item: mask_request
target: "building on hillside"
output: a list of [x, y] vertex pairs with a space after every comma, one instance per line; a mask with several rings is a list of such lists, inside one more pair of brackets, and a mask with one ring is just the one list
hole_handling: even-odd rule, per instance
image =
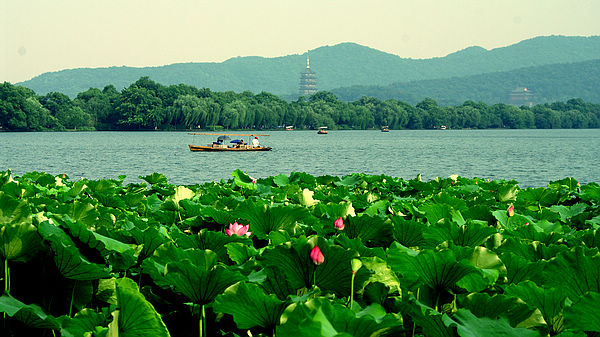
[[300, 74], [299, 92], [300, 96], [309, 96], [317, 92], [316, 85], [316, 74], [310, 69], [309, 58], [307, 54], [306, 67]]
[[509, 93], [509, 104], [517, 106], [533, 106], [533, 101], [534, 93], [526, 87], [517, 87]]

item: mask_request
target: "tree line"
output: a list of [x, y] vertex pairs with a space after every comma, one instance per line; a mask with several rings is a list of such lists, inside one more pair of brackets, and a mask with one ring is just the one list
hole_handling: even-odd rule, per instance
[[63, 93], [52, 92], [40, 97], [31, 89], [5, 82], [0, 85], [0, 129], [7, 131], [86, 130], [172, 130], [203, 129], [276, 129], [285, 126], [293, 126], [297, 129], [313, 129], [324, 126], [334, 129], [370, 129], [388, 126], [392, 129], [478, 128], [600, 128], [600, 104], [585, 102], [581, 99], [519, 107], [500, 103], [493, 105], [469, 100], [458, 106], [439, 106], [435, 100], [428, 98], [414, 105], [395, 99], [382, 100], [371, 97], [363, 97], [353, 102], [342, 102], [332, 92], [321, 92], [289, 102], [269, 93], [254, 94], [248, 91], [237, 93], [231, 91], [217, 92], [184, 84], [164, 86], [147, 77], [143, 77], [120, 92], [112, 85], [107, 85], [103, 89], [93, 88], [80, 93], [73, 100]]

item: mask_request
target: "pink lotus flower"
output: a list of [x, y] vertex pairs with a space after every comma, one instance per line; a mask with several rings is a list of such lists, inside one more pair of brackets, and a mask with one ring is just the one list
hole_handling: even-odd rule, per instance
[[323, 254], [318, 246], [316, 246], [311, 250], [310, 255], [310, 257], [313, 263], [317, 265], [319, 265], [323, 263], [325, 258]]
[[343, 230], [345, 227], [345, 223], [344, 225], [342, 217], [340, 217], [334, 222], [334, 226], [336, 229]]
[[508, 217], [510, 217], [514, 216], [514, 207], [512, 204], [508, 207], [507, 212]]
[[252, 232], [248, 232], [249, 226], [249, 225], [244, 226], [235, 222], [232, 224], [230, 223], [229, 227], [225, 231], [227, 235], [231, 236], [234, 234], [238, 236], [242, 236], [245, 235], [249, 237], [250, 236]]
[[252, 179], [252, 184], [256, 184], [257, 180], [256, 179]]
[[523, 225], [528, 226], [529, 226], [529, 222], [527, 222]]

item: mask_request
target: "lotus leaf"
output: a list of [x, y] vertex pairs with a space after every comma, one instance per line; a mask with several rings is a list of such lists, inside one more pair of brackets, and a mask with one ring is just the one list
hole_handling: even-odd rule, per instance
[[505, 295], [512, 296], [519, 298], [532, 307], [540, 310], [545, 321], [550, 329], [555, 333], [562, 331], [562, 310], [565, 304], [566, 297], [566, 293], [560, 289], [554, 288], [546, 289], [538, 286], [534, 283], [530, 281], [526, 281], [516, 285], [510, 285], [505, 288]]
[[267, 295], [258, 285], [244, 282], [240, 282], [228, 288], [223, 294], [216, 297], [213, 308], [216, 312], [220, 312], [232, 315], [236, 324], [239, 329], [249, 329], [253, 327], [259, 326], [270, 329], [279, 323], [281, 313], [282, 313], [287, 305], [284, 301], [279, 300], [274, 294]]
[[565, 327], [577, 331], [596, 332], [600, 332], [600, 320], [598, 319], [600, 316], [600, 293], [594, 292], [590, 292], [580, 298], [579, 298], [577, 302], [573, 303], [570, 307], [566, 308], [564, 313]]
[[274, 231], [283, 230], [290, 234], [294, 233], [297, 222], [300, 222], [308, 216], [307, 210], [301, 207], [285, 206], [277, 206], [271, 207], [258, 203], [256, 204], [250, 201], [243, 204], [241, 208], [236, 211], [236, 217], [244, 219], [249, 223], [252, 233], [260, 238], [266, 238], [270, 232]]
[[358, 317], [357, 314], [341, 305], [324, 298], [315, 298], [303, 303], [298, 303], [290, 305], [281, 316], [281, 325], [277, 326], [277, 335], [284, 336], [339, 336], [374, 337], [381, 336], [392, 333], [393, 329], [401, 325], [400, 320], [391, 315], [387, 315], [378, 321], [372, 316], [368, 314]]
[[600, 292], [600, 256], [596, 250], [592, 250], [592, 255], [588, 256], [582, 247], [577, 247], [572, 250], [555, 254], [556, 258], [549, 262], [545, 270], [545, 278], [546, 284], [553, 287], [560, 288], [563, 294], [565, 294], [573, 301], [579, 297], [585, 295], [588, 291], [596, 292]]
[[[153, 337], [171, 336], [168, 331], [160, 316], [156, 311], [151, 303], [149, 303], [139, 291], [137, 286], [133, 280], [127, 278], [123, 278], [116, 281], [116, 290], [118, 305], [118, 315], [115, 316], [118, 324], [118, 334], [113, 337], [140, 337], [144, 336]], [[107, 337], [112, 336], [110, 332]]]
[[470, 310], [476, 317], [487, 317], [495, 320], [501, 317], [506, 317], [512, 327], [515, 327], [529, 318], [535, 309], [530, 309], [527, 305], [516, 298], [500, 294], [498, 294], [491, 296], [485, 293], [472, 293], [467, 296], [459, 298], [458, 303], [460, 306]]
[[460, 309], [453, 315], [452, 319], [457, 322], [457, 324], [449, 323], [450, 326], [456, 326], [459, 335], [465, 337], [478, 337], [482, 336], [497, 337], [537, 337], [541, 336], [539, 332], [522, 328], [514, 328], [509, 325], [507, 319], [503, 318], [496, 320], [485, 317], [479, 318], [474, 315], [468, 309]]
[[68, 337], [77, 337], [90, 335], [91, 336], [98, 333], [98, 331], [106, 332], [104, 326], [106, 326], [106, 319], [103, 315], [96, 312], [91, 309], [86, 308], [77, 313], [73, 318], [67, 317], [62, 317], [61, 331], [60, 329], [61, 336]]
[[47, 314], [38, 306], [34, 304], [27, 305], [7, 294], [0, 296], [0, 311], [11, 317], [12, 317], [24, 323], [29, 327], [49, 329], [55, 330], [59, 328], [59, 323], [55, 317]]
[[82, 255], [69, 236], [61, 229], [47, 221], [44, 221], [37, 227], [44, 240], [48, 242], [54, 254], [53, 258], [58, 269], [64, 277], [76, 280], [94, 280], [110, 276], [104, 266], [90, 262], [87, 258]]

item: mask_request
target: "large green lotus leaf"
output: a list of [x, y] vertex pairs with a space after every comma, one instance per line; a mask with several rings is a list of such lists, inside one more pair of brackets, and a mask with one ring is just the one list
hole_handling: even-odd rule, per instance
[[256, 180], [254, 179], [244, 172], [238, 169], [237, 169], [231, 173], [234, 178], [234, 182], [237, 186], [252, 190], [256, 189]]
[[584, 203], [577, 203], [571, 206], [559, 205], [554, 205], [549, 208], [550, 210], [559, 214], [561, 221], [566, 223], [569, 219], [583, 213], [587, 209], [587, 205]]
[[59, 216], [54, 215], [50, 218], [62, 227], [68, 229], [71, 235], [76, 238], [81, 242], [98, 251], [106, 259], [111, 261], [110, 265], [113, 270], [126, 270], [136, 263], [135, 251], [132, 247], [124, 243], [91, 230], [82, 223], [73, 221], [67, 217], [62, 218]]
[[95, 224], [99, 216], [99, 213], [95, 207], [91, 203], [87, 202], [83, 202], [76, 200], [69, 206], [68, 212], [62, 214], [67, 214], [74, 221], [78, 221], [86, 225], [91, 226]]
[[580, 198], [585, 201], [591, 201], [596, 203], [597, 204], [600, 199], [600, 186], [598, 183], [592, 182], [585, 185], [581, 186], [581, 189]]
[[280, 187], [288, 185], [290, 182], [290, 181], [289, 177], [283, 174], [279, 174], [279, 175], [272, 177], [273, 182], [276, 186]]
[[515, 184], [510, 184], [499, 187], [497, 192], [498, 200], [502, 203], [504, 203], [508, 201], [516, 201], [516, 197], [519, 190], [518, 186]]
[[506, 268], [506, 284], [516, 284], [528, 280], [539, 281], [545, 265], [537, 262], [530, 262], [524, 258], [510, 252], [505, 252], [500, 257]]
[[340, 217], [345, 218], [349, 216], [356, 216], [354, 209], [351, 202], [337, 202], [335, 203], [326, 203], [328, 204], [321, 203], [317, 204], [314, 208], [313, 213], [316, 217], [323, 218], [328, 218], [334, 221]]
[[503, 318], [496, 320], [485, 317], [479, 318], [466, 309], [460, 309], [453, 315], [452, 319], [458, 324], [450, 323], [449, 326], [456, 326], [458, 335], [464, 337], [479, 337], [483, 336], [490, 337], [537, 337], [541, 336], [539, 332], [522, 328], [514, 328], [509, 325], [507, 319]]
[[565, 328], [577, 331], [596, 332], [600, 332], [600, 293], [594, 292], [590, 292], [582, 297], [576, 302], [569, 307], [565, 308], [564, 317]]
[[98, 250], [103, 255], [107, 255], [113, 252], [121, 254], [130, 254], [132, 258], [134, 253], [132, 247], [120, 241], [97, 233], [97, 232], [91, 230], [81, 222], [74, 221], [66, 217], [61, 217], [53, 215], [51, 219], [62, 227], [68, 229], [71, 235], [89, 246], [90, 248]]
[[262, 239], [267, 238], [268, 234], [273, 231], [284, 230], [292, 235], [294, 233], [296, 224], [309, 216], [308, 210], [302, 207], [288, 206], [275, 206], [271, 207], [258, 203], [247, 201], [242, 204], [235, 213], [238, 218], [247, 220], [251, 232], [258, 237]]
[[94, 280], [109, 277], [109, 273], [104, 266], [90, 262], [87, 258], [82, 255], [69, 236], [63, 230], [52, 224], [47, 221], [43, 221], [38, 227], [38, 231], [45, 241], [49, 243], [54, 254], [53, 258], [58, 269], [63, 276], [70, 279], [79, 280]]
[[[241, 273], [232, 271], [221, 265], [212, 266], [209, 270], [204, 269], [208, 266], [199, 266], [193, 263], [189, 259], [177, 262], [171, 262], [167, 264], [165, 272], [165, 278], [169, 284], [173, 286], [176, 291], [183, 294], [195, 303], [202, 304], [207, 304], [213, 301], [216, 296], [220, 294], [228, 287], [236, 282], [245, 279]], [[201, 253], [207, 251], [199, 251]]]
[[508, 217], [506, 210], [497, 210], [491, 213], [497, 220], [501, 227], [507, 230], [514, 230], [530, 222], [531, 220], [523, 215], [517, 214], [511, 217]]
[[[291, 172], [289, 178], [290, 183], [295, 183], [299, 185], [304, 188], [305, 187], [310, 189], [314, 188], [317, 182], [317, 178], [311, 175], [304, 172]], [[340, 178], [336, 177], [334, 177], [338, 179]]]
[[403, 308], [402, 312], [410, 316], [415, 324], [421, 327], [423, 334], [428, 337], [453, 337], [457, 336], [455, 330], [447, 326], [446, 322], [453, 322], [447, 315], [443, 315], [434, 309], [423, 304], [413, 298], [403, 304], [402, 308]]
[[123, 278], [116, 281], [116, 291], [119, 311], [118, 318], [118, 337], [157, 337], [170, 336], [168, 331], [160, 316], [156, 311], [151, 303], [147, 301], [139, 291], [137, 286], [134, 281], [128, 278]]
[[581, 235], [581, 240], [587, 247], [592, 248], [594, 247], [600, 249], [600, 230], [587, 230], [585, 231], [580, 231]]
[[427, 204], [420, 207], [419, 206], [419, 210], [425, 213], [425, 216], [430, 224], [435, 224], [440, 221], [451, 220], [452, 218], [452, 206], [445, 204]]
[[584, 295], [589, 291], [600, 292], [600, 256], [595, 249], [590, 252], [594, 255], [589, 256], [585, 254], [583, 247], [576, 247], [573, 250], [559, 253], [556, 257], [547, 264], [545, 271], [545, 280], [548, 286], [559, 288], [573, 301], [577, 298]]
[[227, 251], [227, 254], [231, 260], [237, 264], [242, 264], [258, 254], [258, 252], [253, 246], [244, 244], [239, 242], [232, 242], [224, 245]]
[[458, 306], [468, 309], [475, 315], [478, 317], [487, 317], [493, 319], [497, 319], [501, 317], [506, 317], [512, 327], [516, 327], [520, 323], [528, 319], [532, 314], [535, 309], [531, 309], [528, 305], [518, 300], [517, 298], [499, 294], [491, 296], [485, 293], [472, 293], [467, 296], [458, 298]]
[[373, 283], [378, 282], [383, 284], [388, 287], [390, 292], [401, 292], [399, 279], [398, 278], [388, 265], [385, 260], [377, 257], [361, 257], [361, 261], [363, 265], [363, 267], [367, 269], [372, 272], [369, 277], [368, 283]]
[[385, 253], [382, 247], [377, 247], [369, 248], [364, 245], [360, 238], [350, 239], [342, 232], [339, 236], [334, 237], [335, 243], [345, 248], [357, 251], [361, 257], [373, 257], [375, 256], [385, 260]]
[[545, 188], [539, 187], [541, 188], [528, 188], [524, 190], [519, 191], [517, 198], [517, 202], [526, 205], [532, 205], [534, 209], [542, 207], [547, 207], [555, 204], [559, 201], [559, 196], [557, 192], [553, 190]]
[[289, 295], [296, 295], [296, 288], [293, 288], [285, 275], [280, 272], [279, 269], [267, 267], [260, 272], [264, 274], [264, 279], [260, 283], [263, 288], [270, 294], [274, 294], [281, 300], [287, 299]]
[[153, 254], [153, 253], [159, 246], [168, 241], [166, 230], [162, 227], [157, 228], [153, 227], [149, 227], [143, 230], [137, 227], [132, 228], [128, 231], [134, 239], [136, 243], [142, 247], [141, 251], [139, 252], [138, 261], [142, 261]]
[[391, 334], [395, 328], [401, 326], [401, 321], [392, 315], [388, 315], [376, 318], [367, 313], [372, 311], [366, 310], [363, 316], [359, 316], [348, 308], [325, 298], [321, 297], [317, 297], [304, 303], [296, 303], [289, 306], [282, 315], [281, 320], [281, 325], [277, 326], [277, 335], [282, 336], [332, 336], [377, 337]]
[[0, 188], [1, 188], [7, 183], [11, 181], [12, 181], [11, 171], [9, 170], [5, 170], [7, 171], [0, 171]]
[[519, 238], [513, 237], [504, 232], [504, 240], [501, 246], [495, 249], [499, 253], [513, 253], [522, 257], [530, 261], [536, 261], [549, 260], [555, 257], [560, 253], [569, 251], [569, 247], [563, 244], [559, 245], [553, 244], [549, 245], [539, 242], [524, 242]]
[[393, 227], [378, 216], [361, 215], [354, 217], [347, 217], [344, 222], [345, 226], [343, 232], [351, 239], [359, 238], [365, 245], [372, 246], [387, 246], [391, 241]]
[[175, 193], [167, 198], [162, 206], [164, 208], [170, 210], [181, 210], [180, 201], [190, 199], [196, 194], [192, 190], [184, 186], [178, 186], [174, 189]]
[[407, 220], [402, 217], [398, 216], [392, 216], [391, 219], [394, 227], [393, 232], [393, 236], [396, 241], [401, 244], [407, 247], [419, 247], [425, 244], [425, 240], [423, 236], [423, 232], [427, 226], [424, 224], [410, 220]]
[[[174, 229], [170, 232], [171, 236], [178, 246], [185, 249], [191, 248], [203, 250], [210, 250], [216, 253], [219, 260], [225, 262], [227, 257], [227, 250], [226, 246], [228, 243], [239, 242], [249, 246], [253, 243], [249, 238], [245, 237], [231, 236], [224, 234], [226, 233], [210, 231], [206, 229], [201, 230], [197, 235], [188, 235]], [[250, 229], [252, 232], [253, 228]]]
[[32, 218], [32, 213], [30, 208], [26, 200], [18, 200], [12, 197], [1, 191], [0, 192], [0, 225], [11, 224], [31, 224]]
[[[162, 287], [169, 287], [170, 283], [164, 277], [166, 266], [170, 261], [180, 261], [192, 258], [189, 254], [190, 250], [185, 250], [175, 246], [174, 242], [168, 242], [165, 244], [160, 246], [156, 249], [151, 257], [145, 259], [142, 263], [142, 271], [150, 275], [156, 284]], [[216, 253], [212, 252], [204, 256], [208, 259], [207, 264], [214, 265], [216, 261]], [[202, 264], [201, 260], [198, 264]]]
[[459, 225], [453, 222], [444, 222], [435, 224], [425, 230], [422, 236], [433, 246], [445, 241], [450, 241], [456, 245], [474, 247], [483, 244], [487, 239], [490, 236], [498, 231], [494, 228], [489, 226], [485, 223], [477, 221], [469, 221], [467, 224]]
[[270, 329], [276, 326], [279, 322], [281, 314], [287, 305], [286, 302], [280, 300], [273, 294], [267, 295], [260, 286], [250, 283], [240, 282], [225, 290], [224, 293], [216, 297], [213, 307], [214, 311], [232, 315], [236, 324], [239, 329], [249, 329], [258, 326]]
[[342, 186], [354, 186], [361, 183], [362, 181], [361, 176], [358, 174], [353, 174], [345, 176], [339, 181], [334, 182], [335, 185]]
[[477, 268], [480, 273], [471, 273], [460, 280], [457, 284], [463, 288], [471, 292], [478, 292], [494, 284], [500, 275], [506, 274], [506, 268], [496, 253], [484, 247], [477, 246], [473, 248], [469, 247], [451, 246], [451, 248], [455, 253], [458, 259], [463, 261]]
[[156, 173], [152, 173], [152, 174], [144, 176], [139, 176], [139, 178], [147, 182], [152, 185], [157, 184], [162, 185], [167, 184], [167, 177], [162, 174]]
[[235, 220], [234, 216], [229, 211], [221, 210], [210, 206], [208, 207], [204, 207], [200, 210], [199, 214], [203, 219], [207, 220], [211, 219], [218, 224], [225, 225], [229, 224], [234, 222]]
[[311, 207], [320, 201], [314, 199], [313, 197], [314, 193], [315, 192], [306, 188], [302, 190], [302, 193], [298, 194], [298, 197], [300, 205], [302, 205], [306, 207]]
[[25, 222], [21, 222], [16, 224], [7, 224], [0, 227], [0, 257], [5, 260], [14, 261], [26, 261], [37, 252], [40, 246], [40, 238], [37, 231], [37, 228], [30, 223]]
[[27, 305], [7, 294], [5, 294], [0, 297], [0, 311], [11, 317], [15, 318], [30, 327], [37, 328], [51, 329], [55, 330], [59, 328], [59, 323], [55, 317], [48, 315], [38, 306], [34, 304]]
[[64, 337], [79, 337], [88, 335], [91, 336], [99, 329], [102, 331], [106, 325], [106, 319], [103, 315], [96, 312], [89, 308], [85, 308], [79, 312], [72, 318], [66, 316], [62, 317], [62, 321], [60, 333]]
[[[309, 240], [304, 236], [282, 245], [266, 249], [260, 258], [264, 266], [277, 269], [285, 276], [293, 289], [310, 288], [315, 283], [320, 289], [332, 291], [342, 296], [350, 295], [351, 269], [351, 260], [357, 256], [357, 252], [337, 246], [331, 246], [323, 239], [314, 236]], [[310, 258], [310, 252], [314, 246], [318, 246], [324, 256], [324, 262], [318, 266], [314, 264]], [[366, 272], [362, 269], [356, 274], [355, 285], [361, 285], [368, 277]]]
[[443, 289], [449, 291], [456, 287], [456, 283], [465, 276], [471, 273], [477, 272], [477, 269], [472, 265], [463, 261], [459, 261], [452, 250], [446, 250], [438, 251], [426, 250], [414, 255], [409, 251], [401, 249], [399, 245], [392, 245], [388, 251], [388, 263], [392, 269], [408, 280], [412, 280], [416, 279], [433, 289], [439, 290]]
[[517, 297], [534, 308], [539, 309], [543, 317], [547, 324], [554, 332], [558, 332], [562, 330], [562, 318], [559, 316], [565, 304], [566, 296], [565, 292], [560, 289], [554, 288], [546, 289], [538, 286], [534, 283], [530, 281], [526, 281], [516, 285], [510, 285], [505, 288], [505, 295]]

